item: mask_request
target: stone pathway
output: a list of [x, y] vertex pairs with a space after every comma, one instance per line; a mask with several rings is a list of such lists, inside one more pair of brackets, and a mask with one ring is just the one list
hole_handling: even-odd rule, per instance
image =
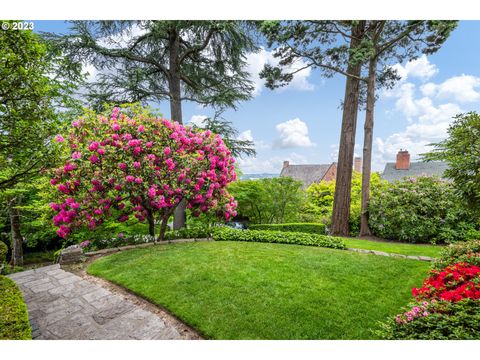
[[67, 271], [63, 271], [58, 264], [31, 270], [12, 274], [8, 276], [19, 285], [26, 302], [32, 327], [32, 335], [34, 339], [75, 339], [79, 340], [110, 339], [126, 340], [131, 339], [181, 339], [179, 332], [156, 314], [144, 309], [100, 286], [85, 280]]

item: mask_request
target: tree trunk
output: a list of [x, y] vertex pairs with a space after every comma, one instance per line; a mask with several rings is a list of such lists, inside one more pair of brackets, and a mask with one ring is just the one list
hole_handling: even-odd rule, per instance
[[[346, 86], [343, 111], [337, 170], [336, 183], [336, 188], [334, 198], [331, 234], [336, 235], [345, 236], [349, 235], [349, 222], [351, 195], [351, 186], [355, 139], [357, 116], [359, 100], [359, 92], [360, 80], [349, 75], [346, 80]], [[351, 50], [347, 72], [355, 76], [360, 77], [361, 73], [361, 63], [356, 63], [352, 64], [353, 52], [359, 45], [364, 32], [365, 25], [365, 21], [360, 21], [352, 26], [352, 39], [350, 43], [350, 50]]]
[[368, 209], [370, 190], [371, 163], [372, 155], [373, 132], [374, 122], [375, 91], [376, 73], [377, 62], [376, 58], [372, 58], [369, 63], [369, 68], [367, 88], [367, 101], [365, 118], [364, 131], [363, 163], [362, 170], [362, 190], [361, 213], [361, 219], [360, 236], [370, 236], [371, 234], [368, 223]]
[[11, 230], [11, 245], [12, 251], [11, 262], [12, 266], [23, 266], [23, 239], [21, 233], [20, 213], [17, 207], [17, 203], [16, 199], [12, 199], [9, 204], [9, 211]]
[[164, 241], [164, 238], [167, 226], [168, 221], [170, 214], [168, 214], [162, 218], [161, 224], [159, 237], [159, 241]]
[[[175, 29], [170, 32], [170, 39], [169, 70], [170, 72], [169, 81], [170, 103], [171, 119], [183, 125], [181, 99], [181, 83], [179, 71], [179, 36]], [[178, 205], [174, 213], [174, 222], [173, 227], [175, 230], [184, 228], [186, 223], [186, 202], [182, 200]]]
[[154, 217], [150, 210], [147, 214], [147, 219], [149, 226], [149, 235], [155, 239], [155, 226]]

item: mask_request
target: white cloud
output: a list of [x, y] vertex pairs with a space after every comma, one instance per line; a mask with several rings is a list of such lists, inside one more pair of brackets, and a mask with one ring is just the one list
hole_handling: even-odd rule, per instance
[[307, 124], [298, 118], [290, 120], [280, 123], [276, 125], [276, 129], [279, 134], [279, 138], [274, 141], [274, 147], [281, 148], [304, 147], [310, 147], [315, 145], [310, 139], [309, 137]]
[[253, 138], [252, 132], [249, 128], [249, 130], [244, 131], [239, 134], [238, 139], [238, 140], [247, 141], [251, 141], [255, 140]]
[[193, 115], [189, 121], [188, 124], [198, 126], [196, 127], [203, 128], [205, 125], [204, 121], [208, 117], [204, 115]]
[[392, 66], [397, 72], [400, 77], [404, 80], [411, 78], [418, 78], [422, 80], [427, 80], [438, 73], [438, 69], [435, 64], [430, 63], [426, 55], [422, 55], [422, 56], [414, 60], [409, 61], [403, 66], [400, 64], [396, 64]]
[[244, 174], [259, 173], [274, 173], [279, 174], [281, 170], [283, 165], [283, 161], [288, 161], [292, 164], [307, 164], [307, 159], [302, 155], [293, 152], [285, 157], [273, 156], [274, 157], [259, 156], [252, 158], [247, 158], [238, 160], [240, 168]]
[[422, 91], [430, 92], [430, 96], [436, 95], [437, 98], [442, 99], [448, 98], [460, 102], [476, 102], [480, 100], [480, 92], [475, 89], [480, 88], [480, 78], [474, 76], [461, 74], [463, 75], [451, 77], [439, 85], [429, 83], [427, 88], [422, 88]]
[[[268, 51], [263, 48], [261, 50], [255, 53], [251, 53], [247, 55], [247, 64], [246, 71], [250, 73], [250, 78], [254, 84], [254, 96], [258, 96], [262, 91], [266, 80], [260, 78], [259, 74], [263, 69], [265, 64], [278, 65], [278, 59], [274, 58], [272, 52]], [[295, 74], [289, 85], [279, 89], [280, 90], [293, 89], [307, 91], [314, 89], [314, 85], [309, 82], [308, 79], [311, 73], [311, 68], [306, 68]], [[303, 60], [299, 60], [284, 70], [287, 72], [294, 71], [306, 66], [306, 64]]]

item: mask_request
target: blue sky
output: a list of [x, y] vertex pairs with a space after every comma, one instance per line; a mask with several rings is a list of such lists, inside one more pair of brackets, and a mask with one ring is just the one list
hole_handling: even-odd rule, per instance
[[[480, 38], [480, 21], [461, 21], [458, 27], [438, 52], [428, 57], [423, 56], [412, 62], [394, 65], [403, 78], [392, 91], [379, 91], [380, 98], [376, 105], [373, 158], [373, 170], [382, 171], [386, 161], [394, 161], [396, 152], [401, 148], [409, 150], [413, 159], [428, 149], [427, 144], [441, 140], [446, 137], [446, 130], [454, 115], [461, 112], [480, 111], [480, 68], [478, 64], [479, 46], [476, 40]], [[237, 111], [229, 110], [223, 116], [233, 122], [243, 138], [254, 139], [258, 157], [241, 159], [240, 163], [243, 173], [279, 173], [284, 159], [294, 164], [329, 163], [336, 160], [341, 124], [341, 112], [339, 105], [344, 93], [345, 79], [342, 75], [323, 80], [316, 69], [302, 71], [287, 88], [272, 91], [265, 88], [257, 73], [265, 62], [272, 62], [271, 52], [263, 48], [259, 53], [248, 55], [249, 70], [256, 87], [255, 96], [251, 101], [240, 103]], [[195, 121], [213, 112], [190, 102], [183, 105], [184, 122]], [[61, 21], [35, 21], [35, 31], [65, 32], [69, 26]], [[356, 154], [361, 156], [364, 114], [360, 112], [358, 118], [356, 144]], [[165, 117], [169, 117], [169, 104], [165, 102], [159, 106]]]

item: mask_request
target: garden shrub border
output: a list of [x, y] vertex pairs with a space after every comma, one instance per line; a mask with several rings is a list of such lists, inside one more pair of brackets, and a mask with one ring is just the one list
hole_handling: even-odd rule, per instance
[[28, 317], [27, 307], [20, 291], [14, 281], [4, 276], [0, 275], [0, 340], [28, 340], [32, 338], [31, 329]]
[[298, 232], [325, 235], [325, 230], [326, 228], [324, 224], [320, 223], [283, 223], [279, 224], [255, 224], [249, 225], [249, 229], [254, 230], [267, 230], [271, 231], [294, 232]]
[[220, 227], [213, 230], [212, 238], [216, 241], [240, 241], [253, 242], [276, 243], [316, 246], [343, 250], [346, 249], [346, 245], [341, 239], [326, 235], [315, 234], [311, 234], [300, 232], [288, 232], [264, 230], [240, 230], [227, 227]]

